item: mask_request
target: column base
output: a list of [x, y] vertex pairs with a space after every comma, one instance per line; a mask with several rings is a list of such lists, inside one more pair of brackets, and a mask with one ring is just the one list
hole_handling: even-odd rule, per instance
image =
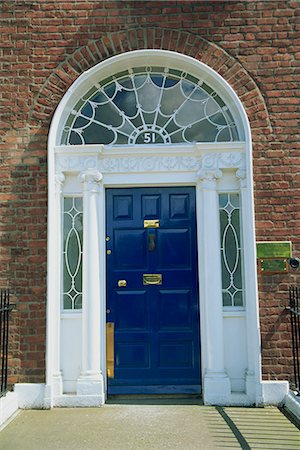
[[101, 372], [96, 374], [84, 374], [79, 377], [77, 381], [77, 396], [94, 396], [103, 398], [103, 404], [105, 400], [104, 380]]
[[211, 372], [204, 375], [203, 398], [204, 404], [209, 405], [226, 405], [230, 404], [231, 398], [231, 387], [229, 377], [223, 372]]
[[246, 380], [245, 387], [246, 393], [249, 399], [252, 399], [254, 403], [256, 402], [257, 394], [257, 383], [255, 377], [253, 373], [249, 372], [250, 373], [246, 373]]
[[58, 373], [53, 375], [52, 378], [52, 395], [55, 396], [62, 395], [63, 389], [62, 373], [60, 372]]
[[52, 378], [51, 384], [46, 384], [45, 386], [45, 390], [44, 405], [45, 409], [49, 409], [53, 407], [54, 404], [54, 400], [53, 402], [54, 397], [61, 396], [63, 391], [63, 387], [62, 374], [61, 372], [57, 372], [59, 373], [53, 375]]

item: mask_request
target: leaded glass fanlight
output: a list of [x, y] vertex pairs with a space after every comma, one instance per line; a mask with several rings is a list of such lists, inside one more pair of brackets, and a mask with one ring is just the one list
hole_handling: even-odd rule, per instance
[[206, 82], [182, 71], [169, 68], [157, 67], [137, 67], [121, 72], [96, 83], [77, 103], [71, 111], [63, 127], [62, 144], [73, 145], [96, 144], [114, 145], [161, 144], [206, 142], [227, 142], [239, 140], [237, 127], [229, 108], [218, 94]]

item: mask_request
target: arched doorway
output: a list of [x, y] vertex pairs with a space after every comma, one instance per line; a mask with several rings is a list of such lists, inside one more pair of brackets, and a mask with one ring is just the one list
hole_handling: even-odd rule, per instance
[[[191, 271], [194, 275], [193, 290], [185, 298], [197, 299], [190, 311], [197, 309], [192, 328], [197, 331], [182, 352], [181, 363], [191, 369], [190, 362], [199, 360], [199, 349], [191, 354], [189, 362], [185, 358], [199, 337], [199, 310], [200, 314], [201, 372], [197, 386], [202, 386], [205, 403], [235, 403], [252, 403], [261, 395], [256, 390], [260, 375], [260, 369], [253, 211], [250, 128], [242, 104], [231, 88], [216, 72], [195, 59], [173, 52], [153, 50], [139, 50], [110, 58], [81, 75], [65, 95], [53, 118], [49, 139], [49, 251], [47, 384], [52, 404], [69, 404], [75, 398], [84, 404], [102, 404], [107, 396], [106, 327], [107, 297], [114, 288], [107, 290], [108, 257], [114, 249], [108, 244], [110, 236], [106, 234], [108, 216], [105, 196], [114, 189], [124, 189], [119, 205], [121, 222], [135, 217], [132, 198], [139, 194], [139, 206], [143, 197], [151, 197], [145, 217], [140, 214], [143, 226], [132, 225], [131, 233], [138, 228], [148, 246], [146, 259], [156, 254], [151, 249], [160, 238], [160, 254], [168, 254], [174, 246], [170, 237], [163, 241], [164, 226], [157, 230], [160, 217], [156, 217], [155, 205], [161, 205], [164, 189], [169, 189], [169, 196], [162, 209], [176, 215], [185, 214], [187, 204], [192, 204], [183, 191], [178, 194], [175, 210], [171, 211], [170, 199], [177, 188], [194, 191], [195, 230], [180, 235], [170, 228], [177, 244], [182, 238], [182, 249], [189, 248], [187, 259], [194, 261]], [[128, 338], [140, 343], [136, 335], [127, 335], [113, 354], [115, 372], [119, 369], [116, 355], [128, 364], [128, 354], [132, 358], [141, 351], [141, 361], [147, 365], [150, 359], [170, 361], [171, 372], [178, 371], [178, 361], [168, 359], [172, 347], [174, 355], [181, 353], [178, 335], [167, 345], [158, 347], [147, 354], [145, 340], [143, 348], [127, 348], [127, 356], [118, 353]], [[186, 299], [175, 303], [175, 285], [168, 285], [165, 306], [158, 299], [154, 310], [161, 309], [165, 318], [173, 302], [180, 306], [172, 312], [172, 326], [185, 321], [178, 311], [185, 308], [187, 324], [191, 318]], [[119, 239], [120, 246], [130, 257], [128, 222], [126, 240]], [[138, 325], [129, 310], [125, 308], [128, 317], [117, 322]], [[154, 269], [142, 271], [140, 275], [167, 275], [158, 272], [159, 264]], [[146, 291], [143, 287], [132, 286], [128, 304], [133, 300], [135, 290]], [[116, 286], [115, 292], [124, 298], [124, 286]], [[174, 253], [172, 279], [178, 279], [174, 266], [177, 257]], [[151, 329], [151, 343], [158, 337], [152, 333], [161, 319]], [[165, 386], [173, 386], [175, 377], [170, 377]], [[137, 233], [131, 241], [132, 249], [137, 243]], [[182, 284], [181, 291], [189, 292], [189, 286]], [[181, 253], [178, 261], [179, 267], [184, 258]], [[152, 385], [160, 386], [161, 382], [154, 381]], [[130, 274], [138, 272], [133, 266]], [[131, 369], [136, 363], [130, 359]], [[147, 220], [154, 223], [144, 226]], [[159, 297], [160, 289], [153, 295]]]

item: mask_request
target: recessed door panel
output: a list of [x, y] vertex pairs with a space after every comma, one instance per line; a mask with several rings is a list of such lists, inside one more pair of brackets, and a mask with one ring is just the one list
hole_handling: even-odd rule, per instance
[[146, 291], [135, 291], [131, 290], [121, 291], [121, 290], [116, 292], [115, 303], [115, 312], [116, 320], [115, 325], [120, 332], [122, 331], [126, 332], [130, 331], [146, 331], [149, 326], [149, 315], [147, 298]]
[[161, 290], [159, 293], [159, 331], [181, 331], [192, 330], [193, 305], [190, 290]]
[[190, 231], [188, 228], [182, 229], [176, 229], [162, 229], [158, 230], [157, 234], [158, 246], [158, 268], [165, 268], [163, 269], [176, 268], [178, 269], [183, 268], [190, 268], [191, 263], [190, 254], [191, 247], [190, 244]]
[[116, 370], [120, 370], [124, 369], [126, 374], [126, 369], [130, 369], [135, 368], [139, 370], [145, 368], [149, 368], [149, 362], [150, 358], [149, 351], [149, 347], [148, 343], [143, 341], [141, 342], [129, 342], [124, 341], [118, 342], [115, 346], [115, 352]]
[[171, 194], [170, 197], [170, 218], [173, 219], [188, 219], [189, 217], [189, 195], [187, 194]]
[[114, 219], [117, 220], [125, 220], [132, 219], [133, 210], [133, 206], [132, 197], [131, 195], [125, 196], [127, 195], [119, 195], [115, 197], [114, 198], [113, 205], [113, 209]]
[[114, 378], [108, 378], [108, 393], [169, 393], [200, 392], [200, 349], [197, 253], [195, 201], [195, 189], [191, 187], [178, 188], [160, 188], [106, 189], [107, 242], [107, 321], [114, 324], [114, 372]]
[[178, 368], [180, 371], [183, 368], [193, 368], [193, 343], [189, 340], [186, 342], [178, 341], [177, 343], [175, 340], [170, 342], [161, 342], [159, 349], [159, 363], [161, 368]]
[[142, 195], [142, 214], [145, 220], [146, 219], [156, 218], [160, 216], [160, 195]]
[[116, 269], [122, 270], [131, 269], [136, 269], [140, 268], [147, 267], [147, 250], [146, 231], [143, 229], [132, 229], [123, 228], [114, 230], [113, 251]]

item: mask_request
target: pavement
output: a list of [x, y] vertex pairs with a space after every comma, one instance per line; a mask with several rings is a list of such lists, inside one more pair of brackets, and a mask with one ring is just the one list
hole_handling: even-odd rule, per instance
[[97, 449], [120, 450], [152, 450], [179, 449], [183, 450], [240, 449], [300, 450], [300, 430], [277, 407], [253, 408], [203, 406], [199, 400], [139, 400], [131, 401], [126, 399], [113, 401], [100, 408], [57, 408], [50, 410], [24, 410], [17, 413], [16, 417], [5, 426], [0, 433], [0, 450], [93, 450]]

